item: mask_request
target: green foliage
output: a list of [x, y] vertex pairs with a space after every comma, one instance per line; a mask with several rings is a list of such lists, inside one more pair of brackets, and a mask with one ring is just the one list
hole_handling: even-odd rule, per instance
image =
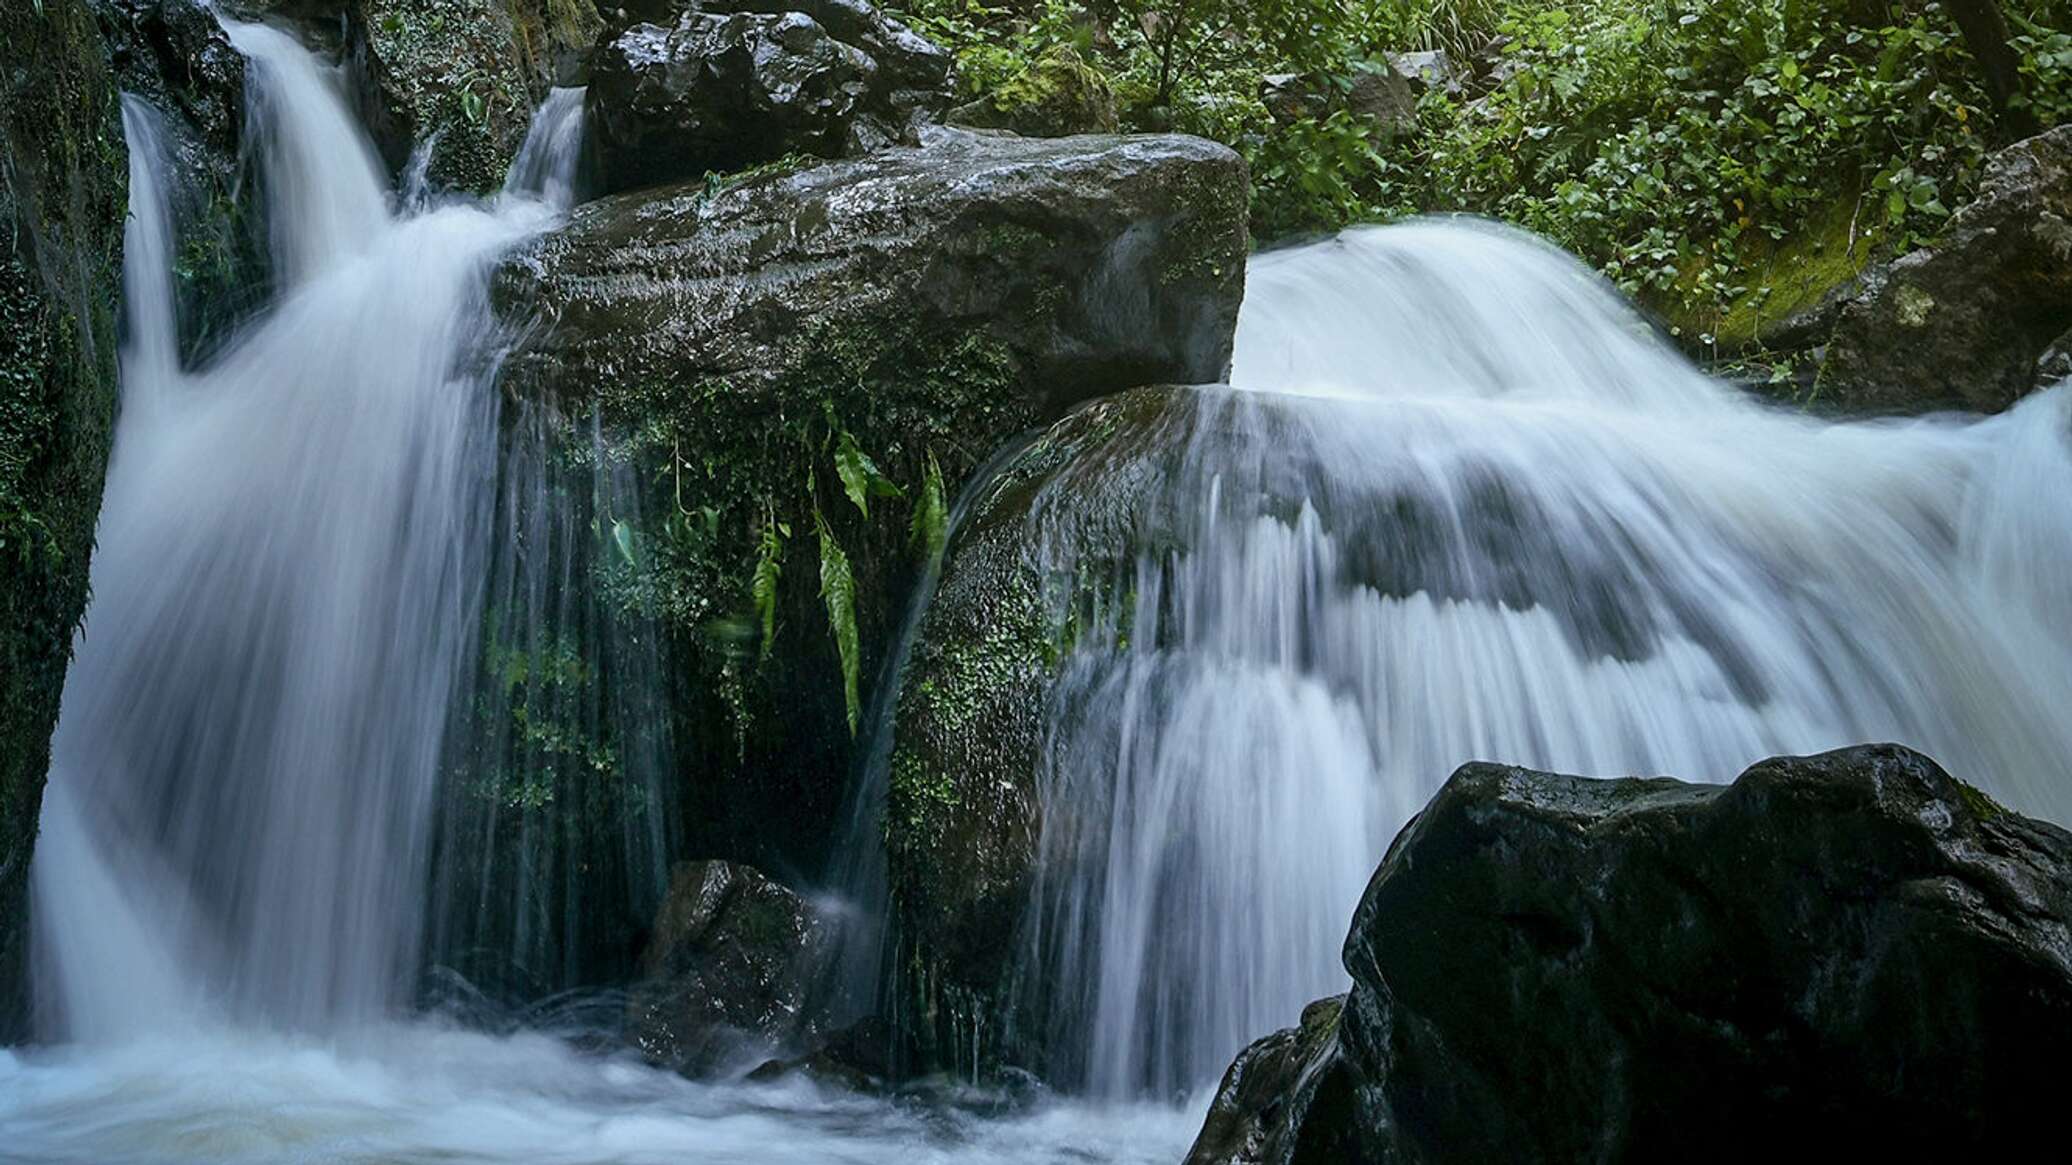
[[790, 536], [790, 526], [766, 514], [759, 542], [758, 554], [751, 581], [751, 595], [760, 628], [760, 650], [762, 657], [767, 658], [774, 639], [777, 608], [778, 586], [781, 578], [784, 541]]
[[820, 588], [841, 663], [848, 725], [852, 736], [858, 731], [860, 723], [860, 645], [856, 614], [856, 583], [849, 559], [834, 537], [825, 520], [816, 509], [815, 518], [820, 548]]
[[937, 560], [945, 547], [947, 535], [947, 510], [942, 472], [933, 451], [927, 456], [927, 468], [910, 521], [910, 540], [921, 555], [922, 561], [931, 563]]
[[[1975, 187], [1985, 154], [2007, 140], [1956, 25], [1939, 3], [1907, 0], [1291, 0], [1247, 5], [1223, 0], [1122, 0], [1084, 7], [1062, 0], [989, 7], [975, 0], [911, 0], [921, 27], [955, 49], [966, 86], [988, 93], [1053, 44], [1072, 44], [1113, 78], [1126, 127], [1194, 132], [1233, 145], [1252, 165], [1254, 235], [1263, 239], [1433, 211], [1479, 212], [1524, 225], [1575, 252], [1699, 339], [1783, 293], [1758, 280], [1790, 240], [1839, 219], [1853, 225], [1836, 269], [1853, 274], [1874, 246], [1892, 252], [1932, 238]], [[2033, 116], [2047, 127], [2072, 114], [2072, 0], [2009, 0], [2004, 4]], [[1411, 127], [1379, 125], [1336, 99], [1393, 52], [1435, 48], [1451, 53], [1458, 86], [1423, 91]], [[1262, 99], [1262, 78], [1292, 73], [1323, 99], [1270, 113]]]
[[875, 461], [859, 448], [852, 434], [846, 429], [840, 429], [834, 461], [836, 470], [846, 495], [864, 517], [869, 518], [869, 497], [903, 497], [903, 491], [880, 471]]

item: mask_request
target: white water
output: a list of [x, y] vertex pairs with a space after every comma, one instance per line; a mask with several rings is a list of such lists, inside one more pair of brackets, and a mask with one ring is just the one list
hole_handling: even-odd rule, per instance
[[[697, 1085], [626, 1058], [580, 1055], [562, 1034], [484, 1035], [406, 1016], [417, 966], [442, 740], [485, 602], [532, 584], [489, 569], [489, 518], [554, 527], [522, 500], [496, 504], [496, 400], [483, 376], [487, 277], [495, 258], [571, 202], [581, 95], [558, 90], [542, 108], [503, 196], [490, 205], [392, 195], [329, 72], [279, 32], [229, 26], [256, 73], [254, 104], [284, 298], [208, 368], [182, 369], [177, 358], [164, 166], [149, 108], [127, 101], [135, 213], [127, 235], [124, 397], [93, 569], [94, 599], [68, 682], [34, 872], [40, 1017], [52, 1045], [0, 1052], [0, 1160], [84, 1163], [337, 1161], [732, 1162], [1171, 1161], [1196, 1121], [1174, 1110], [1024, 1105], [1004, 1116], [977, 1093], [894, 1103], [791, 1085], [744, 1088]], [[541, 940], [510, 919], [519, 955]], [[523, 492], [539, 475], [516, 472], [504, 488]], [[652, 856], [658, 836], [627, 840]], [[629, 715], [623, 683], [612, 715]]]
[[[1345, 988], [1337, 956], [1352, 909], [1389, 840], [1462, 761], [1485, 758], [1591, 775], [1657, 774], [1724, 782], [1761, 757], [1884, 739], [1912, 744], [2027, 813], [2072, 821], [2072, 722], [2061, 711], [2072, 662], [2072, 387], [2039, 394], [2004, 416], [1833, 425], [1756, 403], [1696, 372], [1577, 263], [1521, 235], [1484, 224], [1428, 222], [1371, 231], [1254, 259], [1236, 350], [1235, 391], [1207, 390], [1193, 406], [1191, 444], [1152, 521], [1181, 513], [1183, 550], [1142, 558], [1113, 583], [1124, 602], [1106, 631], [1085, 636], [1059, 687], [1045, 767], [1046, 864], [1023, 960], [1051, 1010], [1051, 1058], [1103, 1096], [1176, 1095], [1213, 1080], [1244, 1042], [1294, 1021], [1304, 1002]], [[1080, 576], [1073, 546], [1047, 545], [1087, 486], [1071, 479], [1038, 501], [1029, 528], [1040, 567], [1065, 580]]]
[[[1068, 1035], [1088, 1086], [1111, 1097], [1183, 1091], [1210, 1080], [1236, 1048], [1339, 985], [1336, 952], [1352, 902], [1391, 832], [1460, 760], [1479, 755], [1577, 770], [1725, 778], [1755, 756], [1880, 736], [1912, 741], [2022, 807], [2062, 819], [2072, 810], [2052, 763], [2072, 741], [2050, 707], [2072, 676], [2067, 389], [1991, 421], [1829, 426], [1756, 408], [1690, 371], [1568, 262], [1507, 235], [1426, 224], [1259, 258], [1240, 332], [1237, 380], [1261, 393], [1209, 393], [1176, 490], [1199, 515], [1190, 553], [1139, 564], [1131, 634], [1078, 656], [1060, 696], [1095, 713], [1083, 729], [1060, 729], [1045, 777], [1094, 827], [1045, 837], [1057, 863], [1043, 917], [1079, 920], [1032, 941], [1087, 989]], [[698, 1086], [622, 1059], [581, 1055], [554, 1034], [483, 1035], [400, 1018], [417, 956], [439, 741], [478, 619], [495, 406], [479, 375], [488, 265], [566, 202], [577, 127], [547, 110], [503, 200], [399, 212], [329, 76], [277, 33], [236, 30], [257, 68], [283, 301], [208, 368], [178, 367], [155, 153], [135, 149], [123, 410], [94, 569], [95, 599], [68, 685], [35, 873], [49, 1047], [0, 1053], [0, 1157], [41, 1161], [1172, 1161], [1198, 1126], [1199, 1109], [1057, 1102], [997, 1117], [970, 1105], [833, 1096], [811, 1088]], [[150, 118], [132, 105], [125, 121], [141, 148]]]

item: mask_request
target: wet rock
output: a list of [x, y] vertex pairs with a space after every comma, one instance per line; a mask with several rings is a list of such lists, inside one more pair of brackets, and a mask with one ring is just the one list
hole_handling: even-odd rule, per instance
[[2038, 361], [2053, 341], [2072, 327], [2072, 127], [2062, 127], [2003, 149], [1989, 160], [1977, 199], [1953, 215], [1940, 242], [1865, 273], [1862, 290], [1840, 308], [1821, 375], [1824, 395], [1846, 410], [1874, 412], [1915, 412], [1933, 409], [2003, 410], [2035, 386]]
[[[890, 883], [903, 950], [899, 965], [926, 967], [907, 984], [909, 1023], [925, 1063], [1002, 1062], [1040, 1069], [1038, 1048], [1001, 1042], [1016, 1033], [1042, 1032], [1042, 1016], [1009, 1014], [1026, 1002], [1040, 1009], [1050, 991], [1010, 991], [1022, 920], [1036, 876], [1044, 808], [1038, 781], [1054, 683], [1073, 640], [1072, 610], [1082, 579], [1127, 571], [1141, 548], [1183, 519], [1158, 512], [1173, 496], [1159, 484], [1176, 480], [1198, 417], [1191, 390], [1147, 387], [1092, 402], [1059, 421], [1009, 462], [971, 498], [901, 677], [883, 823]], [[993, 1037], [977, 1054], [967, 1048], [974, 1030]], [[1060, 561], [1047, 559], [1052, 547], [1070, 548]]]
[[127, 166], [118, 96], [94, 14], [81, 0], [0, 4], [0, 1044], [26, 1034], [27, 879], [55, 722], [73, 637], [87, 599], [88, 568], [114, 414], [121, 244], [127, 204]]
[[1033, 137], [1055, 137], [1087, 133], [1114, 133], [1119, 123], [1115, 97], [1106, 77], [1087, 63], [1069, 46], [1059, 46], [1041, 57], [996, 90], [953, 110], [946, 120], [953, 124], [978, 128], [1002, 129]]
[[1465, 765], [1392, 846], [1358, 907], [1344, 953], [1354, 984], [1329, 1044], [1309, 1037], [1290, 1055], [1286, 1033], [1248, 1051], [1231, 1074], [1191, 1162], [1715, 1160], [1854, 1154], [1905, 1159], [2010, 1157], [2052, 1135], [2054, 1065], [2072, 1037], [2072, 834], [2007, 811], [1910, 750], [1884, 744], [1758, 763], [1727, 788], [1656, 779], [1597, 781], [1484, 764]]
[[948, 54], [858, 0], [817, 0], [788, 4], [741, 0], [708, 0], [702, 3], [645, 6], [640, 21], [612, 29], [600, 46], [588, 102], [592, 147], [603, 189], [617, 191], [732, 170], [794, 154], [834, 157], [859, 155], [912, 138], [917, 124], [948, 105]]
[[[532, 330], [504, 366], [506, 392], [558, 404], [571, 417], [570, 454], [624, 467], [644, 491], [641, 512], [606, 517], [625, 531], [607, 598], [658, 615], [670, 632], [683, 778], [698, 851], [777, 867], [810, 865], [832, 829], [865, 710], [911, 581], [960, 482], [1010, 437], [1085, 398], [1146, 382], [1220, 380], [1229, 359], [1246, 244], [1243, 163], [1225, 148], [1187, 137], [1022, 139], [935, 129], [926, 145], [800, 169], [774, 167], [714, 182], [615, 196], [579, 207], [567, 227], [507, 262], [494, 287], [505, 317]], [[835, 633], [829, 607], [854, 616], [853, 652]], [[592, 414], [604, 443], [590, 452]]]
[[881, 1018], [870, 1017], [830, 1032], [812, 1051], [792, 1059], [769, 1059], [748, 1074], [749, 1080], [770, 1081], [797, 1074], [828, 1086], [864, 1092], [882, 1091], [913, 1061], [912, 1053], [904, 1036]]
[[717, 860], [680, 864], [673, 873], [628, 1011], [628, 1036], [648, 1060], [696, 1077], [759, 1061], [781, 1047], [816, 1036], [806, 997], [817, 954], [828, 937], [828, 926], [800, 896], [751, 868]]
[[118, 87], [146, 102], [158, 114], [158, 131], [167, 154], [167, 194], [178, 252], [174, 272], [183, 356], [199, 361], [267, 300], [272, 283], [258, 173], [245, 146], [245, 60], [231, 45], [216, 17], [200, 0], [89, 0], [106, 42]]

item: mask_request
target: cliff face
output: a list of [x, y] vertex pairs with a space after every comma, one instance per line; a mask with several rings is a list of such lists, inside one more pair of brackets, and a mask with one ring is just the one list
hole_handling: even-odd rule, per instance
[[126, 160], [118, 101], [97, 25], [81, 0], [25, 0], [0, 7], [0, 1042], [19, 1036], [25, 1020], [26, 879], [71, 639], [87, 600], [89, 563], [116, 398], [116, 355], [121, 243], [127, 203]]

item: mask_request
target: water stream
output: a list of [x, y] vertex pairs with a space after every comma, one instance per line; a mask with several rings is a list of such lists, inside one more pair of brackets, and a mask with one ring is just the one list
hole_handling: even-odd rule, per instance
[[[576, 901], [567, 849], [523, 817], [440, 813], [457, 705], [493, 660], [552, 654], [571, 636], [612, 647], [618, 694], [556, 705], [595, 728], [652, 717], [628, 701], [661, 666], [636, 629], [602, 624], [550, 576], [499, 568], [499, 545], [581, 541], [560, 515], [537, 508], [539, 474], [498, 445], [531, 422], [499, 426], [486, 281], [500, 253], [557, 220], [572, 198], [580, 96], [550, 96], [503, 195], [487, 201], [397, 197], [326, 67], [279, 31], [235, 24], [232, 39], [250, 58], [281, 300], [203, 367], [177, 358], [164, 173], [149, 108], [125, 102], [132, 161], [123, 403], [93, 569], [94, 596], [65, 692], [34, 875], [41, 1046], [0, 1052], [0, 1158], [63, 1162], [338, 1161], [1174, 1161], [1199, 1125], [1201, 1092], [1244, 1041], [1292, 1022], [1305, 1000], [1342, 988], [1336, 955], [1353, 902], [1393, 832], [1461, 760], [1500, 759], [1580, 772], [1726, 779], [1756, 757], [1871, 739], [1906, 740], [2026, 811], [2072, 821], [2072, 724], [2055, 709], [2072, 683], [2072, 387], [2040, 393], [2003, 417], [1832, 424], [1757, 404], [1696, 372], [1573, 261], [1509, 231], [1445, 222], [1386, 228], [1254, 259], [1231, 390], [1206, 390], [1169, 497], [1188, 516], [1184, 541], [1126, 565], [1133, 604], [1090, 632], [1066, 663], [1041, 781], [1076, 813], [1042, 839], [1047, 861], [1022, 959], [1078, 990], [1053, 1005], [1060, 1080], [1082, 1097], [1000, 1109], [982, 1092], [889, 1101], [786, 1085], [697, 1085], [577, 1040], [581, 1016], [544, 1011], [475, 1031], [413, 1008], [426, 946], [493, 944], [571, 981]], [[626, 886], [657, 877], [667, 847], [655, 814], [622, 821]], [[518, 896], [433, 873], [458, 852], [516, 855]], [[1031, 542], [1043, 570], [1071, 572], [1073, 548]], [[607, 523], [627, 494], [605, 482], [590, 503]], [[628, 737], [624, 755], [667, 753], [663, 741]], [[508, 760], [508, 740], [471, 745]]]

